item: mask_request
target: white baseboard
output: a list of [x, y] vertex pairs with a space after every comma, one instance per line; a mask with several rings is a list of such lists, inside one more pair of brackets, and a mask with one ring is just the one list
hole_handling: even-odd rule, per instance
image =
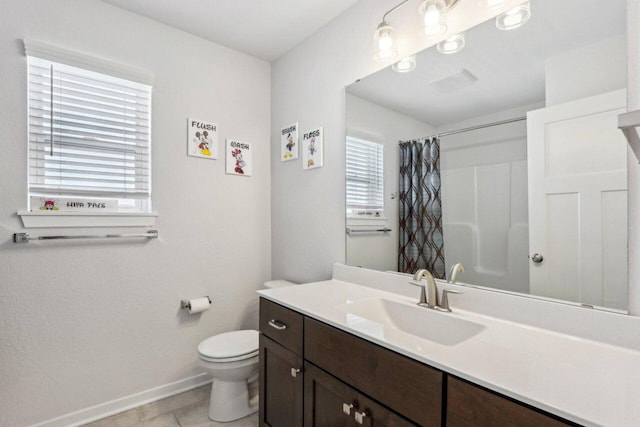
[[196, 388], [211, 382], [211, 378], [208, 374], [204, 373], [192, 377], [134, 394], [100, 404], [32, 425], [31, 427], [73, 427], [78, 426], [129, 410], [139, 406]]

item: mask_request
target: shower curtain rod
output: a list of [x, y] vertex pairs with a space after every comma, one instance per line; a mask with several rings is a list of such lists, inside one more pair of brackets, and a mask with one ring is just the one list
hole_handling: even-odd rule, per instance
[[485, 128], [490, 127], [526, 120], [527, 118], [526, 116], [523, 116], [515, 118], [479, 125], [445, 132], [421, 138], [419, 139], [428, 139], [433, 137], [437, 137], [435, 138], [456, 134], [476, 130]]

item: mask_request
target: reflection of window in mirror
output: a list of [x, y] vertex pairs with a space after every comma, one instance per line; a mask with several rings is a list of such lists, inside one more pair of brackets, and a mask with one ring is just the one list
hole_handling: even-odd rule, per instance
[[346, 140], [346, 210], [347, 220], [370, 219], [384, 220], [384, 181], [383, 144], [348, 136]]

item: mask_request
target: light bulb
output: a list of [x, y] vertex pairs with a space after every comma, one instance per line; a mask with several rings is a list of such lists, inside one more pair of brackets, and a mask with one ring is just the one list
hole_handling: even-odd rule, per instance
[[437, 3], [432, 3], [427, 6], [425, 11], [424, 18], [424, 23], [426, 27], [431, 27], [436, 26], [439, 22], [441, 18], [441, 13], [438, 7]]
[[390, 50], [393, 46], [393, 41], [389, 32], [384, 32], [386, 33], [381, 34], [379, 39], [378, 42], [378, 47], [380, 51], [386, 51]]
[[383, 62], [391, 60], [397, 57], [397, 50], [392, 35], [392, 27], [387, 23], [383, 21], [378, 27], [374, 36], [375, 44], [376, 45], [374, 59], [377, 61]]

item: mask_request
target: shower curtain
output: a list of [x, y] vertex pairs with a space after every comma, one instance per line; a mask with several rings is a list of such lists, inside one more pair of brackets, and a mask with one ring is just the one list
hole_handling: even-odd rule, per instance
[[437, 138], [427, 139], [400, 143], [400, 205], [399, 212], [400, 222], [398, 271], [408, 273], [415, 273], [418, 269], [427, 268], [435, 278], [445, 279], [445, 271], [441, 195], [439, 142]]

